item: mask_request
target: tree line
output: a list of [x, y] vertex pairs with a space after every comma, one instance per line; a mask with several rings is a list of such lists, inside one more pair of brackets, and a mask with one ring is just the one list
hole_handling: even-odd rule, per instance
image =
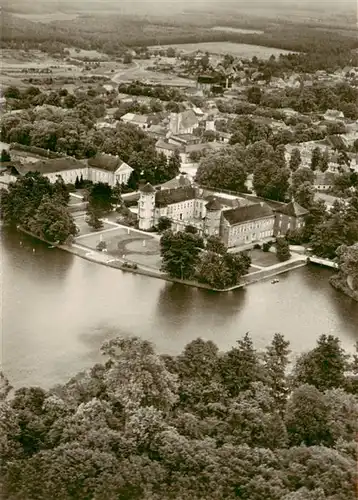
[[356, 488], [358, 386], [358, 350], [351, 356], [341, 348], [339, 339], [331, 335], [321, 335], [313, 349], [299, 356], [294, 365], [290, 365], [290, 345], [282, 335], [276, 334], [265, 350], [257, 351], [250, 335], [246, 334], [229, 350], [221, 353], [216, 344], [199, 338], [187, 344], [179, 356], [159, 355], [152, 344], [137, 337], [115, 338], [102, 344], [103, 362], [48, 391], [39, 387], [24, 387], [13, 391], [5, 375], [0, 375], [0, 450], [1, 491], [3, 500], [47, 500], [55, 495], [58, 500], [87, 499], [166, 500], [190, 497], [194, 500], [248, 499], [253, 500], [355, 500]]
[[251, 264], [251, 259], [248, 253], [244, 252], [233, 254], [228, 252], [226, 247], [222, 242], [220, 238], [216, 236], [209, 236], [204, 243], [204, 240], [197, 232], [196, 228], [189, 225], [184, 231], [174, 232], [168, 229], [163, 233], [160, 242], [160, 250], [162, 261], [162, 270], [172, 277], [183, 280], [196, 281], [206, 284], [213, 288], [221, 290], [227, 288], [237, 285], [243, 275], [247, 274]]
[[77, 233], [77, 228], [71, 215], [67, 207], [69, 200], [69, 191], [62, 178], [58, 177], [55, 183], [51, 184], [49, 180], [37, 172], [33, 173], [29, 172], [25, 176], [17, 178], [16, 182], [10, 183], [7, 190], [1, 188], [0, 197], [0, 210], [1, 218], [5, 224], [16, 227], [16, 226], [29, 231], [40, 238], [52, 243], [65, 243], [71, 240]]

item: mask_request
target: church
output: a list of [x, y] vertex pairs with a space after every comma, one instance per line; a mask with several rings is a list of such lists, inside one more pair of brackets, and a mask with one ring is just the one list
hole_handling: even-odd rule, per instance
[[177, 231], [184, 230], [187, 225], [195, 227], [202, 236], [206, 237], [214, 235], [219, 237], [228, 248], [247, 246], [266, 241], [276, 236], [285, 235], [288, 231], [303, 227], [308, 211], [293, 201], [287, 204], [260, 200], [253, 200], [242, 197], [229, 195], [192, 185], [189, 180], [182, 176], [177, 179], [174, 187], [164, 185], [158, 190], [148, 183], [141, 188], [138, 204], [138, 212], [139, 228], [147, 231], [155, 227], [162, 216], [172, 220], [172, 230]]

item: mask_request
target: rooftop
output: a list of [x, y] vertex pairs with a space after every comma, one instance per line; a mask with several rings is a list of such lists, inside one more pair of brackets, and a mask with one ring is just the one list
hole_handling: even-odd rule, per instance
[[155, 201], [157, 207], [164, 207], [172, 204], [184, 202], [190, 200], [196, 199], [196, 188], [189, 186], [184, 186], [177, 188], [171, 189], [167, 189], [157, 192]]
[[147, 183], [139, 190], [143, 193], [155, 193], [156, 191], [154, 187], [149, 183]]
[[297, 202], [293, 201], [291, 201], [291, 202], [275, 210], [278, 212], [285, 215], [292, 217], [297, 217], [307, 215], [309, 212], [304, 207], [300, 206]]
[[112, 155], [103, 153], [98, 153], [92, 158], [88, 159], [88, 165], [91, 167], [100, 169], [105, 170], [110, 172], [114, 172], [125, 163], [117, 156]]
[[230, 210], [224, 211], [223, 214], [224, 218], [228, 221], [230, 225], [234, 225], [263, 218], [269, 217], [274, 215], [273, 211], [267, 204], [262, 202], [253, 205], [249, 205]]
[[161, 187], [163, 189], [173, 189], [186, 186], [191, 186], [191, 180], [185, 175], [182, 174], [162, 184]]
[[222, 209], [222, 206], [219, 201], [215, 198], [212, 198], [206, 205], [206, 209], [209, 211], [217, 211]]
[[24, 175], [29, 172], [38, 172], [42, 174], [59, 173], [63, 171], [72, 170], [77, 169], [84, 168], [84, 164], [78, 160], [71, 158], [55, 158], [57, 159], [41, 160], [34, 163], [30, 163], [23, 165], [16, 165], [16, 169], [20, 175]]

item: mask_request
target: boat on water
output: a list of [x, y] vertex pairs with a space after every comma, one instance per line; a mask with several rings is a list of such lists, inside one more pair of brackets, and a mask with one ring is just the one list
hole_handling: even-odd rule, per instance
[[279, 279], [275, 279], [271, 281], [271, 284], [274, 284], [279, 283]]

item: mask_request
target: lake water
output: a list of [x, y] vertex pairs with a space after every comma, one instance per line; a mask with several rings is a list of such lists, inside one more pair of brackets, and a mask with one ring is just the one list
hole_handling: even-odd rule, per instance
[[331, 271], [313, 267], [306, 267], [280, 276], [280, 282], [274, 285], [266, 281], [228, 294], [218, 294], [170, 283], [147, 277], [129, 274], [89, 262], [60, 250], [50, 249], [45, 245], [21, 234], [2, 230], [2, 243], [2, 347], [1, 358], [4, 371], [16, 387], [23, 385], [39, 385], [46, 387], [65, 381], [71, 376], [101, 360], [99, 348], [103, 341], [117, 335], [138, 335], [155, 343], [158, 351], [173, 354], [180, 352], [186, 343], [200, 336], [215, 341], [221, 350], [229, 349], [241, 335], [249, 331], [258, 349], [267, 345], [275, 332], [283, 333], [291, 343], [291, 348], [296, 354], [313, 347], [318, 336], [322, 334], [333, 334], [340, 337], [344, 347], [351, 348], [358, 337], [358, 304], [333, 289], [328, 282]]

